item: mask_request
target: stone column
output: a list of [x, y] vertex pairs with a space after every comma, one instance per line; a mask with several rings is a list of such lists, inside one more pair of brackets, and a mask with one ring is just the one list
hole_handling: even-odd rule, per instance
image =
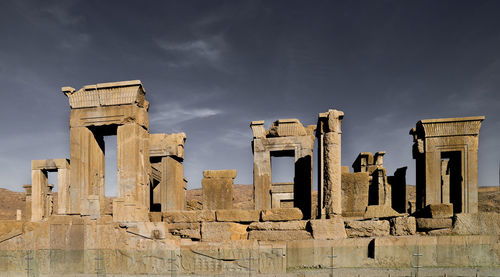
[[36, 170], [32, 170], [32, 204], [31, 221], [40, 221], [44, 218], [45, 214], [46, 207], [46, 193], [48, 185], [48, 179], [46, 171], [42, 170], [34, 169]]
[[324, 159], [323, 164], [324, 168], [323, 172], [324, 178], [323, 182], [324, 188], [324, 199], [325, 213], [330, 216], [338, 215], [342, 215], [341, 182], [341, 121], [344, 115], [342, 111], [333, 110], [329, 110], [324, 127], [323, 145], [324, 149]]

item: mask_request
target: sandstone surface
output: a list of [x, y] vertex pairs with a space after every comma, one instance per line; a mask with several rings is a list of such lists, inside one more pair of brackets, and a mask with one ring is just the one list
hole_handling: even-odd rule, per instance
[[347, 220], [345, 223], [346, 233], [349, 238], [356, 237], [373, 237], [388, 236], [390, 233], [390, 226], [389, 221], [385, 220], [378, 220], [356, 221], [351, 221]]
[[314, 239], [328, 239], [347, 238], [346, 231], [344, 225], [344, 221], [340, 215], [331, 219], [315, 220], [311, 220], [310, 223], [311, 228]]
[[401, 236], [414, 235], [416, 232], [416, 219], [413, 217], [396, 217], [390, 219], [391, 229], [391, 235], [397, 236]]
[[281, 208], [279, 209], [263, 210], [261, 213], [261, 217], [263, 221], [283, 221], [296, 220], [300, 220], [304, 217], [300, 209], [296, 208]]

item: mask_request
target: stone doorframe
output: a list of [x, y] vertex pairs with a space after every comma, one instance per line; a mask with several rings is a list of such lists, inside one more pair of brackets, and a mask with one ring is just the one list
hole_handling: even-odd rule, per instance
[[294, 198], [295, 206], [301, 209], [305, 218], [311, 218], [312, 213], [312, 162], [314, 142], [315, 138], [313, 134], [315, 125], [311, 125], [306, 128], [296, 119], [283, 119], [274, 122], [269, 130], [265, 130], [264, 125], [264, 121], [253, 121], [250, 126], [254, 134], [252, 146], [254, 157], [254, 165], [253, 192], [256, 210], [268, 209], [272, 209], [271, 182], [271, 156], [293, 156], [295, 160], [294, 189]]
[[52, 188], [49, 188], [48, 179], [48, 172], [57, 172], [58, 176], [58, 209], [57, 213], [61, 215], [67, 214], [68, 208], [70, 172], [70, 162], [66, 159], [50, 159], [46, 160], [32, 160], [31, 163], [32, 172], [31, 201], [31, 221], [41, 221], [49, 217], [51, 214], [49, 205], [51, 205], [48, 198], [50, 196]]
[[410, 130], [410, 135], [414, 137], [413, 153], [413, 157], [416, 161], [416, 203], [417, 209], [421, 209], [430, 204], [438, 204], [448, 201], [449, 197], [443, 197], [443, 191], [450, 193], [449, 190], [443, 190], [442, 185], [443, 179], [446, 180], [446, 176], [443, 176], [442, 163], [442, 154], [452, 152], [460, 153], [460, 163], [461, 167], [460, 174], [461, 182], [460, 186], [461, 196], [461, 202], [458, 207], [454, 207], [454, 212], [471, 213], [476, 213], [478, 210], [478, 174], [477, 169], [478, 165], [477, 156], [478, 152], [479, 132], [484, 116], [478, 116], [474, 117], [452, 118], [422, 120], [416, 123], [416, 127]]
[[105, 176], [104, 163], [104, 136], [111, 135], [117, 135], [118, 197], [113, 201], [113, 221], [147, 221], [150, 202], [150, 181], [151, 171], [149, 147], [149, 123], [148, 112], [149, 104], [145, 99], [145, 91], [140, 80], [129, 81], [91, 85], [85, 86], [77, 91], [70, 87], [63, 87], [62, 91], [68, 97], [71, 108], [70, 123], [70, 158], [72, 162], [71, 185], [69, 191], [69, 206], [68, 213], [98, 217], [104, 213], [105, 194], [104, 185]]

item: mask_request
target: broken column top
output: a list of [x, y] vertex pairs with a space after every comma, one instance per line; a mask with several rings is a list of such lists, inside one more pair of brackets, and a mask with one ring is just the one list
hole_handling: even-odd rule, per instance
[[273, 122], [268, 131], [264, 127], [264, 121], [252, 121], [250, 126], [254, 134], [254, 138], [275, 137], [301, 136], [313, 135], [314, 130], [316, 125], [310, 125], [305, 128], [298, 119], [293, 118], [291, 119], [280, 119]]
[[77, 91], [71, 87], [62, 87], [62, 92], [68, 97], [70, 105], [72, 109], [81, 108], [89, 108], [103, 106], [110, 106], [131, 104], [135, 104], [142, 107], [149, 105], [145, 99], [145, 90], [140, 80], [133, 80], [131, 81], [114, 82], [106, 83], [101, 83], [93, 85], [87, 85]]
[[453, 136], [474, 135], [478, 135], [481, 126], [481, 122], [485, 119], [485, 116], [476, 116], [472, 117], [447, 118], [435, 119], [431, 119], [421, 120], [417, 122], [416, 127], [410, 130], [410, 135], [414, 135], [414, 139], [418, 138], [431, 137]]
[[335, 131], [336, 132], [341, 133], [340, 123], [344, 116], [344, 112], [339, 110], [331, 109], [329, 109], [328, 112], [319, 113], [318, 115], [317, 134], [321, 134], [327, 132], [331, 132]]
[[235, 178], [237, 174], [237, 170], [206, 170], [204, 171], [203, 172], [203, 177], [206, 178], [230, 178], [234, 179]]

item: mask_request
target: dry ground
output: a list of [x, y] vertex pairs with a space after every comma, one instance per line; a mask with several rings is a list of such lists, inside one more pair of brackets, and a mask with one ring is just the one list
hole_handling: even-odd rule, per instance
[[[0, 188], [0, 220], [11, 219], [16, 219], [16, 210], [20, 209], [24, 215], [25, 211], [25, 193], [21, 192], [14, 192], [6, 189]], [[493, 212], [500, 213], [500, 187], [479, 187], [479, 210], [485, 212]], [[253, 209], [251, 185], [234, 185], [234, 207], [240, 209]], [[187, 209], [192, 210], [201, 209], [202, 192], [201, 189], [187, 190]], [[410, 202], [415, 199], [415, 186], [408, 186], [407, 189]], [[111, 212], [112, 208], [112, 198], [106, 198], [106, 212]], [[55, 198], [57, 197], [57, 193], [55, 193]], [[56, 206], [54, 210], [58, 210]], [[54, 202], [57, 206], [57, 201]]]

